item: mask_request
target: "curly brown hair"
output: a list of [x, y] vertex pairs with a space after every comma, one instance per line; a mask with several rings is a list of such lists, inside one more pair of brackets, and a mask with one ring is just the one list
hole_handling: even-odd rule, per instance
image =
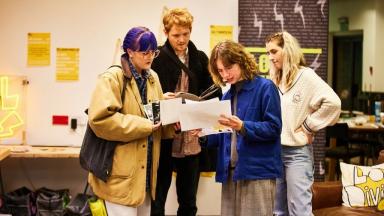
[[250, 80], [259, 74], [258, 67], [254, 56], [245, 50], [244, 46], [240, 44], [230, 40], [225, 40], [227, 41], [220, 42], [214, 47], [211, 53], [209, 64], [209, 70], [213, 80], [216, 85], [224, 86], [225, 84], [223, 80], [218, 71], [217, 64], [217, 60], [220, 59], [225, 67], [235, 64], [238, 64], [241, 70], [241, 76], [243, 79]]

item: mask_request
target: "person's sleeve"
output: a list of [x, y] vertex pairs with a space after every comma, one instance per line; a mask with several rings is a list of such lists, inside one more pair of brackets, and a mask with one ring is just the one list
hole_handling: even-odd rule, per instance
[[[88, 116], [89, 120], [88, 121], [91, 128], [97, 136], [108, 140], [125, 142], [129, 142], [133, 140], [143, 138], [149, 136], [152, 132], [152, 121], [138, 115], [130, 114], [123, 114], [118, 111], [122, 108], [121, 93], [121, 88], [119, 83], [113, 75], [105, 73], [98, 78], [96, 87], [91, 98]], [[129, 101], [124, 101], [125, 104], [129, 104]]]
[[308, 82], [312, 89], [315, 85], [313, 92], [313, 97], [311, 97], [309, 104], [310, 108], [314, 111], [309, 115], [308, 115], [303, 123], [302, 127], [306, 133], [312, 134], [326, 127], [326, 126], [335, 124], [338, 121], [341, 110], [341, 101], [340, 99], [330, 86], [319, 77], [317, 76], [312, 76]]
[[[173, 126], [173, 124], [169, 124], [171, 125], [162, 125], [161, 127], [162, 139], [173, 139], [175, 135], [175, 130]], [[160, 100], [164, 100], [163, 93], [160, 83], [158, 75], [155, 73], [154, 72], [153, 76], [156, 81], [157, 85], [156, 83], [157, 92], [159, 92], [159, 94], [158, 96]]]
[[262, 120], [260, 121], [244, 120], [244, 129], [242, 133], [245, 133], [245, 137], [250, 140], [254, 142], [266, 142], [275, 140], [279, 137], [281, 133], [282, 123], [281, 117], [280, 98], [277, 89], [272, 82], [266, 85], [265, 85], [261, 95], [262, 99], [262, 109], [260, 110], [262, 114]]

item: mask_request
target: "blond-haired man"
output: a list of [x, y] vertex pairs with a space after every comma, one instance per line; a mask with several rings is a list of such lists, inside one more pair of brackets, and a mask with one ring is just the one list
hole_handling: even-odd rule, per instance
[[[152, 67], [158, 74], [166, 98], [171, 98], [175, 96], [175, 93], [182, 91], [199, 95], [213, 83], [208, 70], [208, 58], [205, 53], [197, 49], [190, 39], [192, 28], [193, 16], [185, 9], [176, 8], [168, 11], [163, 18], [164, 30], [167, 40], [163, 46], [159, 47], [160, 54], [153, 62]], [[196, 201], [196, 196], [199, 179], [199, 156], [201, 149], [199, 141], [197, 137], [193, 136], [188, 132], [180, 132], [174, 139], [162, 140], [156, 192], [156, 199], [152, 202], [151, 211], [151, 215], [164, 215], [164, 208], [168, 191], [171, 183], [173, 167], [177, 171], [176, 184], [176, 188], [179, 206], [177, 214], [185, 216], [192, 215], [196, 215], [197, 210]]]

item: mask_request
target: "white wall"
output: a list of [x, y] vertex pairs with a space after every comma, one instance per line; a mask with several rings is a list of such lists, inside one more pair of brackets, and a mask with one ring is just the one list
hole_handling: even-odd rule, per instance
[[[332, 0], [330, 4], [329, 31], [340, 31], [338, 20], [339, 17], [346, 16], [349, 18], [349, 30], [363, 30], [363, 77], [363, 91], [370, 91], [384, 92], [384, 86], [382, 83], [384, 76], [382, 71], [384, 70], [384, 64], [382, 60], [381, 53], [383, 45], [382, 37], [384, 32], [382, 29], [384, 23], [383, 12], [384, 2], [380, 0]], [[370, 76], [369, 69], [372, 65], [373, 69], [373, 75]]]
[[[94, 88], [97, 75], [112, 64], [116, 40], [124, 37], [127, 31], [132, 27], [139, 25], [148, 26], [160, 39], [161, 17], [163, 7], [187, 7], [195, 17], [191, 38], [199, 48], [209, 54], [209, 25], [233, 25], [237, 31], [237, 1], [229, 0], [186, 0], [182, 1], [168, 0], [161, 1], [143, 0], [139, 2], [131, 0], [114, 0], [110, 1], [96, 0], [70, 0], [62, 1], [40, 0], [25, 0], [21, 1], [7, 0], [0, 0], [0, 25], [1, 29], [0, 40], [0, 73], [19, 73], [27, 75], [30, 82], [28, 88], [26, 140], [28, 144], [37, 145], [80, 145], [84, 131], [84, 127], [80, 127], [76, 132], [71, 131], [68, 126], [52, 126], [51, 121], [52, 115], [67, 115], [73, 117], [81, 117], [83, 121], [87, 118], [83, 112], [88, 105], [91, 93]], [[51, 32], [51, 65], [46, 67], [27, 67], [27, 36], [28, 32]], [[80, 48], [79, 81], [55, 82], [56, 47], [74, 48]]]
[[[91, 93], [93, 91], [97, 76], [112, 63], [116, 40], [124, 37], [127, 31], [132, 27], [139, 25], [149, 27], [161, 40], [161, 16], [163, 8], [184, 7], [188, 8], [195, 18], [191, 38], [198, 47], [209, 54], [209, 25], [234, 25], [234, 39], [237, 38], [237, 14], [238, 8], [237, 1], [231, 0], [185, 0], [181, 1], [171, 0], [154, 1], [150, 0], [135, 1], [131, 0], [67, 0], [63, 1], [41, 0], [0, 0], [0, 74], [19, 74], [26, 75], [30, 82], [27, 91], [27, 111], [26, 140], [29, 145], [80, 145], [84, 131], [84, 127], [80, 127], [74, 132], [70, 130], [68, 126], [52, 126], [51, 121], [52, 115], [67, 115], [71, 117], [78, 117], [85, 121], [86, 117], [83, 113], [84, 109], [88, 106]], [[34, 189], [43, 186], [54, 188], [66, 187], [70, 189], [72, 194], [81, 193], [85, 180], [85, 172], [81, 170], [76, 159], [8, 159], [2, 164], [5, 190], [9, 191], [24, 185]], [[27, 67], [27, 36], [28, 32], [51, 32], [51, 65], [44, 67]], [[56, 48], [80, 48], [79, 81], [61, 82], [55, 81]], [[214, 182], [214, 178], [202, 178], [199, 186], [198, 199], [198, 215], [220, 215], [220, 207], [221, 185]], [[173, 183], [167, 204], [167, 214], [176, 214], [177, 203]]]

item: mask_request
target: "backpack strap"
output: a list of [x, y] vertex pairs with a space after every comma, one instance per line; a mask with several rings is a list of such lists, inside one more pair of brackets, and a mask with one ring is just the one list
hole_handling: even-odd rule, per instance
[[[127, 84], [128, 80], [128, 79], [123, 72], [123, 86], [121, 94], [121, 98], [122, 104], [124, 104], [125, 96], [125, 88]], [[119, 65], [113, 65], [107, 68], [109, 69], [115, 67], [117, 67], [121, 69], [122, 71], [122, 67]], [[88, 115], [88, 107], [84, 112]], [[120, 113], [121, 108], [119, 111]]]
[[117, 67], [121, 69], [122, 71], [122, 67], [119, 65], [110, 65], [112, 66], [108, 67], [108, 69], [115, 67]]
[[[115, 67], [116, 67], [120, 68], [123, 74], [123, 87], [121, 93], [121, 97], [122, 105], [124, 105], [125, 93], [125, 88], [127, 84], [128, 80], [128, 79], [125, 74], [124, 75], [123, 68], [119, 65], [111, 65], [108, 69]], [[120, 112], [122, 108], [118, 111]]]

